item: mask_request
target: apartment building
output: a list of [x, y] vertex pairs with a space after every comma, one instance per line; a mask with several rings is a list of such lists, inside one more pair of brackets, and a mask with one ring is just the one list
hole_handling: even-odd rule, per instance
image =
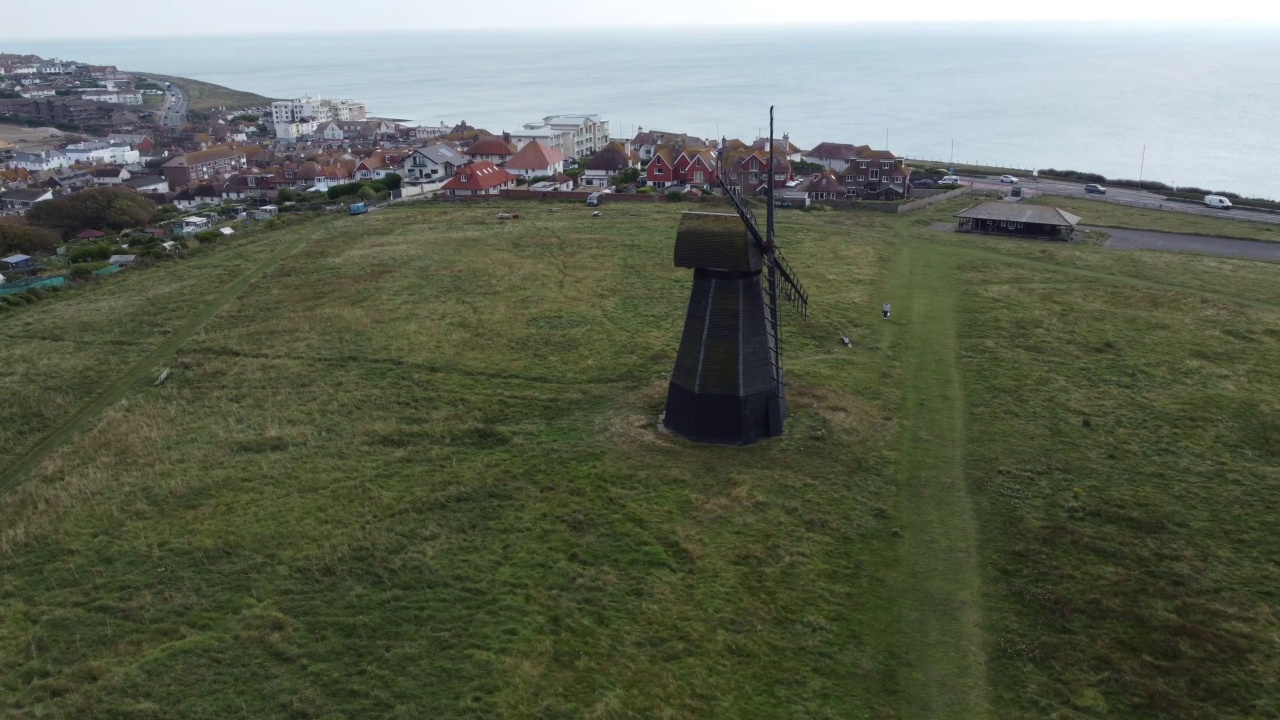
[[272, 125], [277, 128], [277, 137], [291, 138], [292, 125], [299, 123], [308, 123], [314, 121], [317, 125], [328, 121], [349, 122], [364, 121], [367, 117], [367, 112], [364, 104], [348, 100], [337, 100], [309, 96], [292, 100], [275, 101], [272, 105]]
[[[527, 131], [547, 129], [554, 133], [566, 136], [561, 142], [547, 142], [548, 147], [559, 150], [570, 158], [580, 158], [592, 155], [609, 144], [609, 121], [600, 119], [598, 114], [564, 114], [544, 117], [540, 122], [527, 123], [522, 127]], [[546, 138], [530, 136], [529, 140], [541, 140], [546, 142]]]

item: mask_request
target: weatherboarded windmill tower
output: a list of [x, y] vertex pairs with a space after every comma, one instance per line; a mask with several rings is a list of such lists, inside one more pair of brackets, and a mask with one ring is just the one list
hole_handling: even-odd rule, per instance
[[[669, 388], [664, 426], [693, 441], [744, 445], [783, 434], [787, 408], [779, 333], [779, 295], [807, 318], [807, 294], [776, 246], [774, 235], [773, 172], [767, 185], [768, 214], [766, 227], [762, 232], [736, 185], [725, 179], [731, 175], [721, 162], [720, 184], [737, 214], [684, 213], [675, 243], [675, 266], [694, 269], [694, 280], [680, 347]], [[773, 112], [770, 108], [769, 168], [774, 168]]]

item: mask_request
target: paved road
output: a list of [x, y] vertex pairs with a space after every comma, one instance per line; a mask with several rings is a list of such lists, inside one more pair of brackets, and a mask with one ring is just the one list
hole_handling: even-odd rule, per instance
[[1087, 227], [1086, 229], [1108, 233], [1110, 238], [1104, 247], [1111, 249], [1140, 250], [1154, 250], [1184, 252], [1280, 262], [1280, 242], [1275, 243], [1224, 238], [1111, 228]]
[[165, 103], [161, 111], [161, 122], [168, 127], [178, 127], [186, 123], [189, 101], [185, 93], [175, 85], [166, 92]]
[[[1198, 203], [1168, 201], [1164, 196], [1151, 192], [1127, 188], [1107, 188], [1107, 195], [1092, 195], [1084, 192], [1084, 183], [1045, 179], [1024, 179], [1019, 183], [1028, 197], [1044, 194], [1085, 198], [1150, 209], [1214, 217], [1223, 217], [1275, 224], [1280, 224], [1280, 214], [1247, 210], [1238, 208], [1227, 211], [1210, 208]], [[998, 176], [962, 176], [962, 180], [976, 188], [987, 189], [1008, 190], [1013, 185], [1000, 183]]]

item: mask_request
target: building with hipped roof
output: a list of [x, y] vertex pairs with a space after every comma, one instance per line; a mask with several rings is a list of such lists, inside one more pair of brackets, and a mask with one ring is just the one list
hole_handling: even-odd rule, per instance
[[502, 190], [516, 187], [516, 176], [489, 161], [479, 161], [459, 167], [454, 175], [440, 189], [449, 196], [473, 196], [498, 195]]
[[504, 167], [511, 173], [524, 178], [541, 177], [539, 176], [553, 177], [563, 172], [565, 159], [563, 154], [558, 150], [549, 148], [540, 141], [535, 141], [526, 144], [521, 148], [505, 163]]

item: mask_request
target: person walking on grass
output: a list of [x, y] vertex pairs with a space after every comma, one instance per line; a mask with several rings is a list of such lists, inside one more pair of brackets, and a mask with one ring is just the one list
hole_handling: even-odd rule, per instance
[[891, 307], [890, 303], [887, 301], [883, 304], [882, 309], [883, 319], [886, 320], [890, 319]]

